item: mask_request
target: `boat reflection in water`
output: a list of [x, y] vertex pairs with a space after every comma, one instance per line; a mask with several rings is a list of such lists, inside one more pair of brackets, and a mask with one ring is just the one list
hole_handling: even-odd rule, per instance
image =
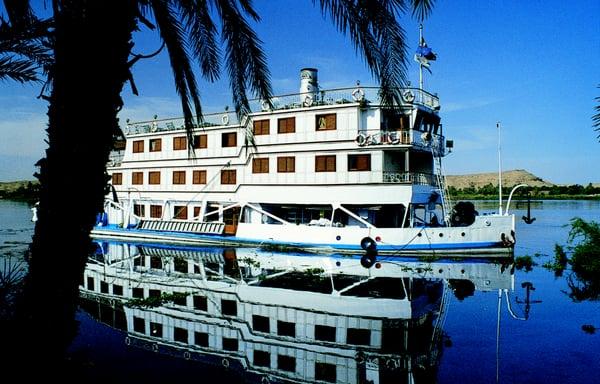
[[127, 332], [125, 344], [186, 359], [221, 365], [244, 373], [245, 380], [263, 382], [407, 383], [435, 381], [444, 341], [443, 327], [449, 295], [465, 296], [474, 290], [513, 290], [511, 267], [488, 261], [397, 261], [378, 260], [372, 268], [363, 268], [359, 257], [327, 255], [276, 253], [246, 248], [239, 249], [169, 247], [99, 242], [98, 251], [88, 261], [81, 288], [82, 308], [103, 323]]

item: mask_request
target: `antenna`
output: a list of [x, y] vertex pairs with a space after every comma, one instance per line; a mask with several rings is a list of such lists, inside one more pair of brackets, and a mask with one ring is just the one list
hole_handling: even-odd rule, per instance
[[498, 133], [498, 177], [499, 199], [499, 214], [502, 215], [502, 169], [501, 154], [500, 133], [500, 124], [499, 120], [496, 124], [497, 129]]

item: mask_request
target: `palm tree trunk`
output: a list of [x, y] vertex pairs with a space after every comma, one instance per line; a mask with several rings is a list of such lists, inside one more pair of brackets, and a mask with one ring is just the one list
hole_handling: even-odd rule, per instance
[[128, 75], [127, 61], [132, 45], [131, 40], [136, 24], [136, 2], [132, 0], [79, 0], [75, 1], [63, 1], [55, 16], [55, 64], [51, 70], [52, 84], [48, 114], [48, 147], [45, 158], [39, 162], [41, 189], [37, 223], [31, 247], [29, 271], [25, 284], [23, 299], [17, 307], [20, 330], [15, 341], [21, 352], [29, 355], [32, 350], [47, 363], [62, 363], [65, 351], [78, 331], [74, 317], [77, 306], [78, 289], [91, 245], [89, 233], [95, 222], [95, 215], [102, 210], [107, 179], [106, 165], [111, 147], [113, 134], [118, 128], [117, 114], [122, 105], [120, 94]]

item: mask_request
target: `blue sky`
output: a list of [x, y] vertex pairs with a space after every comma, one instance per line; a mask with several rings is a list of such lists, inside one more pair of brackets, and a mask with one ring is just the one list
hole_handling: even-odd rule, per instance
[[[591, 126], [595, 98], [600, 96], [600, 9], [599, 0], [561, 1], [516, 1], [438, 0], [432, 16], [425, 23], [425, 39], [438, 56], [425, 80], [425, 89], [439, 94], [442, 107], [440, 112], [446, 136], [455, 141], [455, 151], [445, 158], [444, 166], [448, 174], [459, 174], [497, 171], [497, 137], [496, 122], [500, 120], [503, 169], [525, 169], [551, 182], [566, 184], [600, 182], [600, 145]], [[319, 68], [319, 80], [322, 88], [353, 86], [358, 79], [365, 85], [376, 85], [369, 75], [361, 58], [357, 56], [348, 38], [338, 33], [309, 1], [278, 1], [254, 0], [255, 7], [262, 16], [262, 21], [254, 26], [264, 43], [275, 93], [296, 93], [299, 85], [299, 70], [304, 67]], [[45, 146], [46, 103], [36, 99], [40, 86], [2, 82], [0, 86], [0, 181], [32, 178], [35, 163], [43, 154]], [[156, 59], [142, 61], [133, 69], [140, 96], [133, 96], [127, 85], [123, 93], [125, 106], [120, 119], [150, 119], [155, 113], [162, 117], [180, 116], [180, 108], [165, 55], [161, 54]], [[221, 110], [230, 103], [226, 74], [215, 84], [201, 83], [201, 97], [205, 112]], [[160, 46], [152, 33], [142, 32], [136, 36], [135, 52], [148, 53]], [[418, 44], [418, 24], [407, 15], [401, 21], [406, 30], [410, 56]], [[410, 59], [409, 77], [413, 85], [418, 85], [418, 66]]]

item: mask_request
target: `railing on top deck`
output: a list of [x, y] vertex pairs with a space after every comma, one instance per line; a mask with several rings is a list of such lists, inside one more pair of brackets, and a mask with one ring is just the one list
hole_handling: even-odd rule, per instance
[[383, 183], [409, 183], [415, 185], [430, 185], [437, 186], [437, 182], [434, 174], [425, 173], [407, 172], [383, 172]]
[[[379, 95], [380, 87], [356, 87], [354, 88], [343, 88], [319, 91], [316, 96], [306, 100], [308, 93], [301, 93], [273, 96], [270, 101], [274, 109], [271, 109], [266, 101], [259, 99], [250, 100], [251, 113], [256, 113], [276, 110], [289, 110], [321, 106], [365, 103], [376, 105], [382, 104]], [[157, 119], [132, 123], [127, 122], [124, 134], [129, 135], [163, 131], [180, 130], [184, 128], [184, 118], [177, 118]], [[401, 106], [420, 105], [436, 110], [440, 108], [438, 96], [417, 88], [406, 88], [401, 90], [402, 100]], [[203, 115], [204, 122], [193, 122], [194, 126], [198, 128], [219, 127], [230, 125], [240, 125], [235, 112], [231, 110]]]

